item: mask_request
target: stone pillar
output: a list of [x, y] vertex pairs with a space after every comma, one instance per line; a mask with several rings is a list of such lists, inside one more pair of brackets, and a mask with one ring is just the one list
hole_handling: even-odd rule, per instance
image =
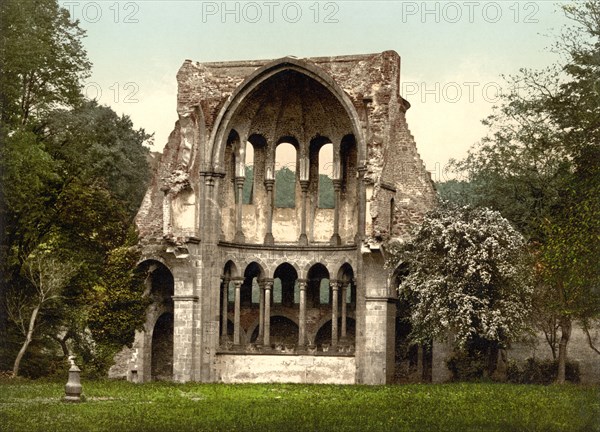
[[301, 233], [299, 239], [299, 245], [308, 245], [308, 239], [306, 233], [307, 206], [307, 193], [309, 184], [309, 180], [300, 180], [300, 182], [302, 193], [302, 201], [301, 224]]
[[264, 316], [265, 300], [264, 285], [264, 281], [261, 281], [259, 285], [260, 286], [259, 293], [259, 317], [257, 342], [260, 343], [264, 340]]
[[303, 279], [299, 279], [298, 284], [300, 297], [299, 312], [299, 339], [298, 344], [299, 348], [303, 348], [306, 344], [306, 290], [307, 282]]
[[223, 277], [222, 280], [222, 316], [221, 329], [222, 343], [225, 343], [228, 339], [227, 331], [228, 317], [228, 292], [229, 282], [230, 282], [229, 278]]
[[347, 295], [347, 290], [349, 286], [349, 283], [345, 282], [341, 284], [341, 340], [345, 340], [347, 336], [347, 301], [346, 303]]
[[191, 295], [173, 295], [174, 309], [174, 326], [173, 349], [173, 380], [177, 382], [189, 382], [192, 378], [194, 339], [194, 311], [195, 305], [198, 301], [198, 297]]
[[334, 221], [333, 232], [332, 236], [330, 240], [330, 245], [337, 246], [341, 245], [341, 239], [339, 233], [339, 219], [341, 198], [340, 194], [341, 190], [341, 180], [337, 179], [333, 179], [334, 195], [335, 199], [334, 208]]
[[360, 289], [360, 297], [364, 296], [364, 306], [360, 305], [364, 319], [362, 341], [359, 334], [357, 340], [360, 340], [360, 366], [358, 370], [357, 381], [362, 384], [379, 385], [390, 383], [394, 375], [395, 359], [395, 329], [396, 299], [389, 297], [389, 292], [387, 272], [383, 271], [384, 265], [383, 255], [377, 250], [361, 254], [363, 259], [359, 282], [364, 284]]
[[233, 343], [236, 347], [240, 345], [240, 310], [241, 306], [240, 301], [240, 290], [243, 283], [243, 278], [236, 278], [233, 280], [235, 287], [235, 291], [234, 314], [234, 330]]
[[266, 279], [264, 282], [264, 347], [269, 348], [271, 344], [270, 341], [270, 323], [271, 295], [271, 291], [273, 284], [273, 279]]
[[243, 193], [243, 188], [245, 180], [245, 177], [241, 176], [235, 176], [235, 183], [237, 196], [236, 205], [236, 234], [235, 232], [234, 242], [239, 243], [245, 243], [245, 238], [243, 233], [242, 224], [242, 215]]
[[331, 342], [333, 347], [337, 347], [338, 341], [338, 310], [339, 306], [338, 297], [338, 291], [339, 285], [338, 281], [334, 280], [330, 280], [330, 284], [332, 291], [332, 331]]
[[[274, 238], [272, 232], [273, 206], [273, 188], [275, 180], [272, 178], [267, 178], [274, 175], [267, 172], [267, 177], [264, 182], [267, 192], [267, 204], [266, 227], [266, 232], [264, 240], [264, 245], [274, 245]], [[272, 170], [268, 166], [267, 171]]]

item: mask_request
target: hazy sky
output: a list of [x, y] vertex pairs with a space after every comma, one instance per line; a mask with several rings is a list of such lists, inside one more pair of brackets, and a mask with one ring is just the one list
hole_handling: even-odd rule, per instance
[[134, 125], [155, 133], [154, 150], [161, 151], [176, 120], [176, 72], [186, 58], [201, 62], [277, 58], [289, 55], [300, 57], [346, 55], [396, 50], [402, 58], [401, 81], [402, 94], [412, 105], [407, 117], [419, 151], [435, 180], [443, 179], [442, 169], [450, 158], [463, 157], [468, 148], [486, 133], [480, 122], [491, 110], [503, 81], [500, 75], [515, 73], [522, 67], [543, 67], [554, 61], [557, 56], [548, 50], [562, 26], [568, 22], [556, 2], [500, 1], [428, 2], [414, 1], [297, 1], [217, 2], [188, 0], [184, 1], [60, 1], [88, 32], [84, 43], [94, 67], [85, 92], [132, 118]]

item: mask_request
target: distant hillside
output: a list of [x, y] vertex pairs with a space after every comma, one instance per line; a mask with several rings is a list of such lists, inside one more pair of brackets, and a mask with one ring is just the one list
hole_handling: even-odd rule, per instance
[[[296, 174], [287, 167], [284, 167], [276, 172], [275, 203], [275, 207], [284, 208], [295, 208], [295, 188]], [[332, 180], [329, 176], [322, 174], [319, 177], [320, 181], [319, 196], [319, 208], [334, 208], [334, 193]], [[243, 203], [248, 204], [252, 203], [253, 194], [254, 172], [253, 167], [246, 167], [246, 175], [243, 192]]]

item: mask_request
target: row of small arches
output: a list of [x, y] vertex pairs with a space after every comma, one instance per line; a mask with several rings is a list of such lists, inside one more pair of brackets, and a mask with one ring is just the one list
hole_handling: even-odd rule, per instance
[[226, 175], [232, 182], [235, 177], [244, 176], [242, 203], [247, 205], [254, 203], [254, 196], [257, 187], [262, 187], [262, 181], [269, 176], [267, 170], [273, 170], [271, 176], [274, 181], [274, 208], [295, 208], [297, 201], [297, 180], [301, 177], [301, 173], [305, 168], [308, 173], [309, 182], [317, 182], [317, 208], [334, 208], [335, 204], [333, 190], [333, 178], [339, 178], [343, 185], [350, 174], [349, 170], [356, 165], [356, 147], [353, 135], [346, 135], [339, 146], [339, 162], [334, 163], [334, 146], [329, 138], [321, 136], [314, 138], [309, 145], [309, 161], [306, 168], [303, 160], [299, 156], [300, 145], [294, 137], [282, 137], [275, 146], [273, 167], [267, 167], [267, 141], [262, 135], [256, 134], [251, 135], [243, 145], [236, 131], [232, 130], [229, 137], [225, 155]]

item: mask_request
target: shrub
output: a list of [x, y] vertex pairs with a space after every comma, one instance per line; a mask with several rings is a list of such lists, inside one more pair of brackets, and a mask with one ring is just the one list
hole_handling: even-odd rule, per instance
[[[532, 358], [528, 358], [522, 365], [515, 362], [511, 362], [508, 367], [507, 373], [509, 382], [523, 384], [552, 384], [556, 379], [558, 371], [558, 360], [543, 360]], [[568, 361], [566, 364], [566, 369], [565, 373], [567, 381], [574, 383], [580, 383], [580, 376], [579, 363]]]
[[487, 363], [485, 358], [480, 355], [472, 353], [471, 354], [464, 352], [457, 352], [447, 361], [447, 365], [453, 376], [453, 381], [477, 381], [483, 378]]

